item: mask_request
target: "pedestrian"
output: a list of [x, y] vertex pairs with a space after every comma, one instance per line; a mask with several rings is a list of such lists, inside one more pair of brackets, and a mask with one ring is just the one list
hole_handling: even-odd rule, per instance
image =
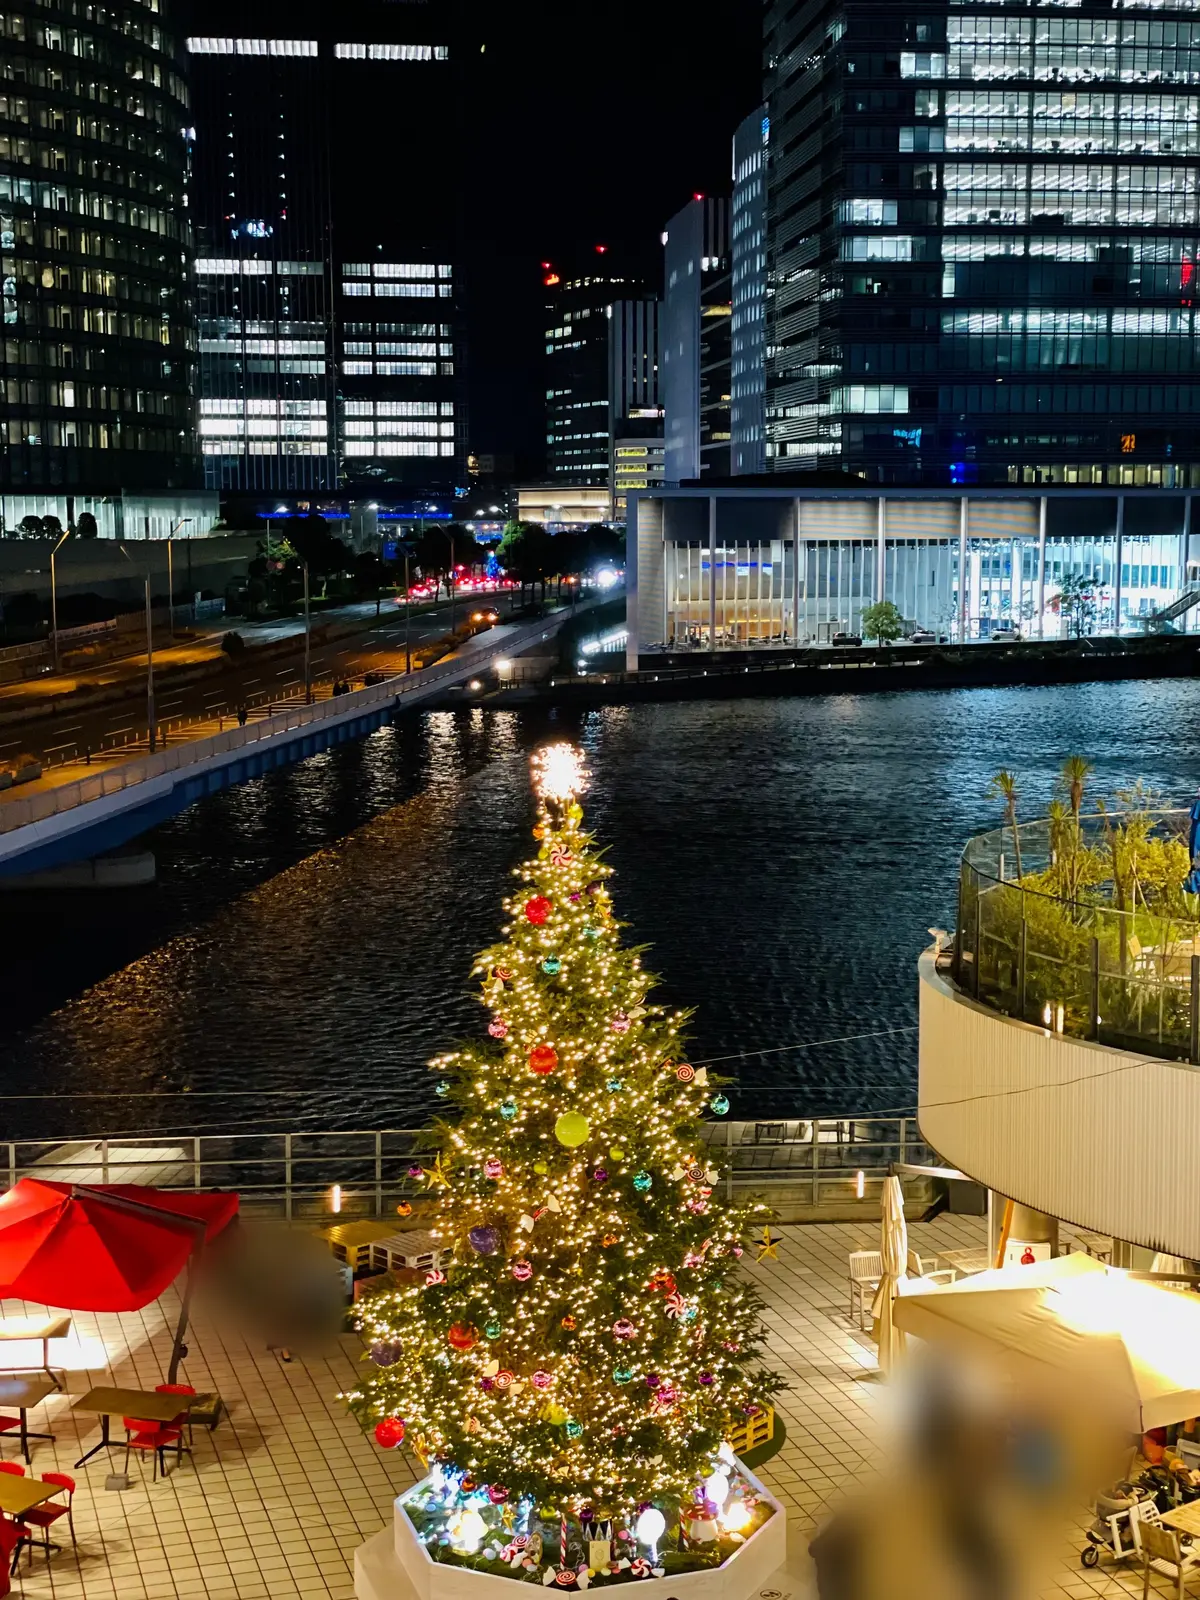
[[243, 727], [247, 724], [248, 712], [246, 703], [244, 701], [239, 704], [237, 713], [239, 726]]

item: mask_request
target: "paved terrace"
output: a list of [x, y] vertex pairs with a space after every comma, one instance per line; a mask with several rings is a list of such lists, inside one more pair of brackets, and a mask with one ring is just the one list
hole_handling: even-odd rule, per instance
[[[416, 1476], [416, 1464], [401, 1453], [380, 1453], [335, 1398], [354, 1378], [358, 1341], [345, 1335], [321, 1355], [287, 1363], [200, 1318], [189, 1335], [191, 1353], [180, 1379], [219, 1391], [229, 1411], [214, 1434], [198, 1428], [193, 1457], [155, 1485], [131, 1462], [131, 1489], [105, 1492], [106, 1459], [100, 1453], [76, 1473], [77, 1564], [62, 1524], [54, 1531], [68, 1542], [49, 1564], [35, 1553], [31, 1572], [21, 1563], [23, 1594], [74, 1600], [186, 1600], [206, 1595], [241, 1600], [351, 1600], [354, 1547], [391, 1520], [392, 1498]], [[845, 1279], [847, 1251], [877, 1245], [878, 1228], [865, 1224], [822, 1224], [781, 1228], [779, 1259], [750, 1267], [767, 1297], [772, 1359], [792, 1383], [779, 1407], [787, 1422], [787, 1444], [761, 1473], [788, 1509], [793, 1574], [782, 1590], [794, 1600], [810, 1600], [806, 1540], [826, 1507], [873, 1462], [883, 1398], [872, 1343], [849, 1318]], [[76, 1317], [72, 1338], [52, 1346], [52, 1359], [68, 1367], [68, 1393], [31, 1412], [30, 1427], [56, 1433], [57, 1442], [32, 1441], [32, 1473], [65, 1470], [98, 1439], [98, 1421], [71, 1413], [70, 1396], [107, 1382], [149, 1388], [165, 1379], [175, 1307], [169, 1298], [139, 1314]], [[1083, 1600], [1139, 1594], [1141, 1570], [1105, 1567], [1086, 1572], [1077, 1561], [1089, 1515], [1081, 1506], [1077, 1526], [1065, 1531], [1057, 1580], [1037, 1600]], [[922, 1254], [985, 1242], [980, 1219], [943, 1218], [931, 1224], [910, 1224], [910, 1246]], [[19, 1458], [13, 1436], [0, 1436], [0, 1455]], [[8, 1345], [4, 1355], [17, 1365], [26, 1358], [25, 1346]], [[6, 1316], [39, 1310], [8, 1302]], [[1155, 1579], [1155, 1592], [1171, 1592], [1165, 1580]]]

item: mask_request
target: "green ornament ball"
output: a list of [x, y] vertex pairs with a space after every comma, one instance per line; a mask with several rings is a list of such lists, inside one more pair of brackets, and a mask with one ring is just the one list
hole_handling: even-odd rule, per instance
[[444, 1097], [448, 1095], [450, 1091], [450, 1087], [449, 1083], [443, 1080], [438, 1083], [435, 1087], [435, 1092], [438, 1097]]
[[626, 1152], [620, 1147], [613, 1147], [609, 1153], [611, 1159], [616, 1160], [620, 1160], [624, 1158]]
[[653, 1180], [651, 1174], [643, 1170], [641, 1170], [633, 1176], [633, 1187], [640, 1193], [644, 1193], [650, 1190]]
[[591, 926], [587, 926], [584, 930], [585, 936], [589, 939], [594, 941], [599, 939], [601, 935], [601, 929]]
[[576, 1148], [586, 1141], [591, 1131], [590, 1123], [587, 1117], [577, 1112], [566, 1112], [557, 1118], [554, 1129], [555, 1139], [566, 1148]]
[[496, 1320], [492, 1320], [485, 1324], [484, 1331], [485, 1336], [490, 1340], [500, 1337], [502, 1330], [502, 1324]]
[[547, 974], [553, 976], [558, 974], [561, 970], [562, 964], [560, 959], [555, 956], [549, 956], [542, 961], [542, 970]]
[[572, 1420], [567, 1422], [566, 1427], [566, 1433], [568, 1437], [573, 1439], [581, 1436], [584, 1430], [582, 1424], [576, 1421]]
[[607, 1088], [609, 1092], [615, 1093], [620, 1092], [623, 1088], [623, 1080], [614, 1078], [607, 1081]]
[[715, 1115], [720, 1116], [726, 1115], [730, 1109], [730, 1100], [723, 1094], [718, 1094], [710, 1101], [710, 1108]]
[[507, 1100], [500, 1105], [499, 1111], [503, 1119], [507, 1121], [511, 1121], [516, 1117], [518, 1108], [515, 1102], [511, 1100]]
[[633, 1373], [631, 1369], [618, 1367], [613, 1369], [613, 1381], [619, 1385], [623, 1385], [632, 1381]]

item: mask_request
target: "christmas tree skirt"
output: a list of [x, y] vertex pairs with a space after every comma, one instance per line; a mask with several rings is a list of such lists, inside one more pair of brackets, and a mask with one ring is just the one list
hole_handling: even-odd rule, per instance
[[[544, 1586], [543, 1574], [511, 1573], [498, 1562], [494, 1573], [433, 1559], [404, 1511], [403, 1496], [396, 1500], [393, 1528], [385, 1528], [357, 1549], [355, 1559], [355, 1600], [507, 1600], [512, 1600], [516, 1585], [525, 1584], [531, 1595]], [[719, 1567], [637, 1578], [624, 1574], [591, 1585], [598, 1592], [633, 1589], [647, 1597], [668, 1596], [683, 1600], [749, 1600], [784, 1566], [787, 1554], [786, 1515], [780, 1503], [743, 1467], [742, 1473], [773, 1512]]]

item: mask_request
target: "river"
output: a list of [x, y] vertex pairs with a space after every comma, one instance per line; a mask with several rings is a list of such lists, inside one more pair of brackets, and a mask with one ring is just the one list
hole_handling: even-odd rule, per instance
[[413, 1126], [433, 1103], [426, 1058], [481, 1030], [486, 1015], [468, 984], [473, 952], [495, 937], [511, 867], [531, 848], [527, 754], [548, 735], [579, 737], [592, 767], [587, 823], [610, 849], [617, 909], [672, 1002], [694, 1008], [691, 1054], [735, 1075], [734, 1113], [752, 1116], [911, 1108], [916, 1096], [915, 961], [932, 925], [952, 926], [957, 853], [968, 834], [998, 820], [987, 779], [1002, 764], [1018, 773], [1026, 815], [1042, 810], [1063, 757], [1079, 752], [1095, 762], [1097, 794], [1142, 778], [1187, 804], [1200, 776], [1200, 695], [1191, 681], [620, 707], [567, 714], [471, 711], [424, 714], [202, 802], [147, 836], [160, 868], [155, 888], [121, 893], [5, 896], [6, 958], [0, 981], [0, 1090], [7, 1098], [4, 1137], [62, 1136], [72, 1132]]

